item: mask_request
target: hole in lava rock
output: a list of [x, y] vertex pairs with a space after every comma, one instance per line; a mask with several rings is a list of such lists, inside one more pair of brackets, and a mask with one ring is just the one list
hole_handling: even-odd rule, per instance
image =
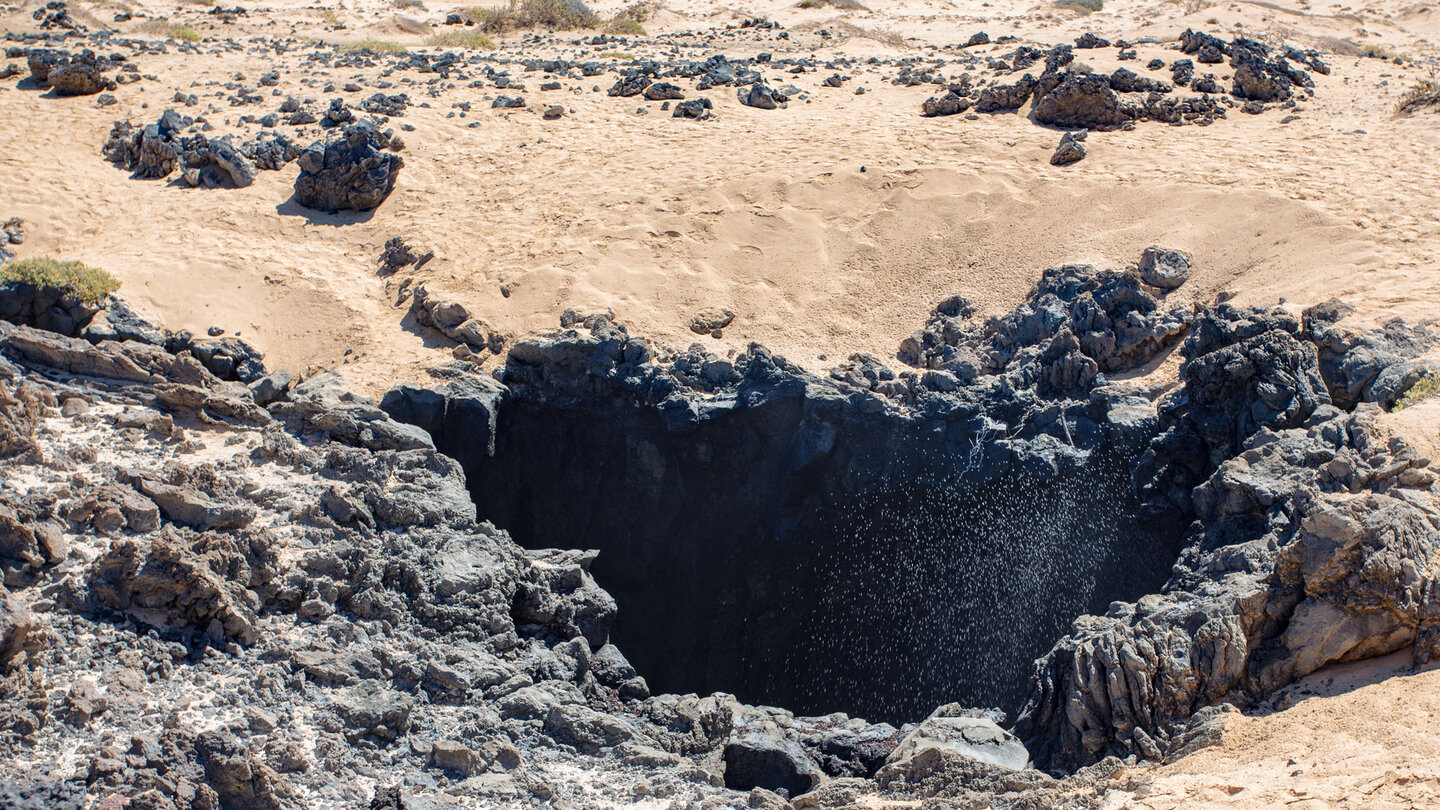
[[487, 414], [434, 431], [438, 448], [462, 461], [481, 516], [510, 531], [523, 546], [600, 549], [591, 571], [620, 606], [612, 638], [656, 692], [730, 692], [746, 702], [783, 706], [800, 714], [843, 713], [896, 723], [916, 721], [944, 702], [1018, 710], [1028, 689], [1033, 663], [1081, 615], [1159, 589], [1179, 552], [1179, 532], [1142, 530], [1130, 477], [1136, 443], [1100, 443], [1107, 449], [1087, 455], [1056, 451], [1069, 462], [1055, 466], [1015, 462], [1001, 428], [985, 436], [961, 435], [946, 421], [863, 413], [841, 401], [828, 415], [794, 390], [737, 402], [699, 419], [617, 398], [533, 402], [510, 396], [498, 407], [492, 455]]

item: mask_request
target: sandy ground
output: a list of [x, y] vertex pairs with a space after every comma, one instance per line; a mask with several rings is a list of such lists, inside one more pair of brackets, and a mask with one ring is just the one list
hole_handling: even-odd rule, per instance
[[[1440, 295], [1440, 128], [1435, 114], [1396, 116], [1395, 102], [1439, 54], [1437, 13], [1394, 1], [1356, 8], [1310, 3], [1143, 3], [1115, 0], [1090, 16], [1042, 3], [887, 2], [870, 12], [799, 8], [787, 2], [724, 3], [674, 0], [648, 25], [650, 35], [695, 31], [713, 38], [684, 55], [927, 56], [978, 31], [1062, 43], [1086, 30], [1139, 42], [1140, 60], [1179, 57], [1170, 40], [1187, 26], [1246, 34], [1324, 49], [1334, 70], [1286, 124], [1281, 113], [1232, 116], [1207, 128], [1141, 124], [1135, 131], [1093, 134], [1088, 159], [1065, 170], [1048, 165], [1058, 134], [1013, 114], [922, 119], [917, 108], [935, 87], [896, 87], [862, 65], [843, 89], [819, 87], [828, 70], [790, 78], [812, 98], [773, 112], [742, 107], [725, 87], [710, 92], [717, 118], [704, 124], [670, 118], [657, 104], [592, 92], [608, 75], [539, 94], [537, 74], [523, 74], [531, 107], [514, 113], [488, 109], [496, 90], [459, 85], [430, 100], [421, 85], [396, 87], [431, 105], [407, 113], [406, 164], [393, 197], [371, 215], [320, 216], [288, 202], [296, 168], [266, 173], [249, 189], [196, 190], [136, 179], [98, 158], [113, 120], [154, 121], [177, 90], [196, 94], [216, 134], [257, 132], [237, 120], [275, 107], [228, 107], [224, 83], [249, 86], [268, 69], [282, 73], [275, 98], [357, 100], [374, 92], [375, 69], [312, 71], [297, 52], [278, 56], [260, 48], [143, 57], [139, 64], [151, 80], [119, 88], [112, 108], [0, 84], [0, 162], [6, 214], [26, 217], [31, 234], [20, 253], [69, 256], [105, 266], [125, 281], [124, 292], [169, 324], [197, 330], [216, 324], [257, 342], [277, 365], [301, 371], [342, 365], [354, 383], [376, 393], [445, 356], [447, 344], [414, 328], [375, 265], [382, 243], [396, 234], [438, 255], [416, 278], [513, 336], [551, 329], [564, 308], [611, 309], [636, 332], [683, 346], [698, 339], [686, 326], [702, 306], [729, 307], [738, 317], [722, 339], [702, 339], [721, 354], [756, 340], [816, 370], [863, 350], [887, 358], [940, 298], [962, 292], [993, 313], [1015, 304], [1045, 267], [1072, 261], [1120, 267], [1153, 243], [1192, 250], [1198, 267], [1179, 297], [1205, 299], [1226, 288], [1242, 303], [1309, 303], [1342, 294], [1368, 318], [1434, 316]], [[378, 36], [419, 49], [427, 37], [380, 0], [305, 6], [290, 0], [260, 6], [224, 25], [204, 7], [140, 0], [123, 32], [159, 17], [188, 24], [207, 37], [293, 36], [337, 43]], [[500, 37], [501, 55], [665, 54], [678, 39], [578, 47], [576, 35], [543, 46]], [[788, 41], [766, 31], [723, 29], [757, 15], [788, 25]], [[1418, 61], [1401, 64], [1354, 56], [1358, 45], [1378, 44]], [[0, 17], [0, 30], [32, 27], [31, 1]], [[414, 20], [438, 25], [452, 6], [403, 9]], [[1116, 50], [1079, 52], [1097, 70], [1113, 70]], [[562, 103], [572, 112], [559, 122], [540, 119], [546, 103]], [[80, 4], [97, 21], [110, 19], [118, 4]], [[322, 90], [354, 79], [368, 85], [359, 93]], [[474, 109], [452, 118], [454, 102], [469, 100]], [[976, 50], [999, 55], [1014, 46], [996, 44]]]
[[1410, 810], [1440, 806], [1440, 666], [1430, 665], [1418, 670], [1410, 664], [1410, 652], [1406, 650], [1386, 657], [1326, 668], [1291, 686], [1274, 699], [1275, 712], [1237, 717], [1226, 726], [1223, 745], [1198, 752], [1168, 766], [1135, 769], [1129, 776], [1129, 790], [1107, 796], [1105, 810], [1200, 810], [1204, 808], [1256, 808]]
[[[1177, 58], [1173, 38], [1188, 26], [1322, 49], [1333, 70], [1287, 124], [1279, 113], [1231, 116], [1206, 128], [1141, 123], [1133, 132], [1092, 133], [1087, 160], [1062, 170], [1047, 163], [1059, 135], [1012, 114], [921, 119], [918, 107], [935, 87], [898, 88], [859, 64], [843, 89], [820, 87], [829, 70], [789, 78], [812, 98], [773, 112], [742, 107], [727, 87], [710, 92], [717, 118], [703, 124], [671, 118], [652, 101], [607, 98], [608, 74], [541, 94], [537, 74], [520, 73], [531, 107], [509, 112], [489, 109], [494, 87], [397, 85], [419, 103], [403, 117], [406, 165], [394, 195], [373, 214], [320, 216], [289, 201], [296, 168], [263, 173], [249, 189], [194, 190], [132, 178], [99, 157], [113, 120], [154, 121], [179, 90], [202, 98], [186, 115], [205, 115], [219, 133], [254, 133], [238, 116], [272, 111], [281, 98], [357, 100], [375, 91], [376, 69], [310, 70], [299, 51], [278, 55], [255, 46], [141, 57], [145, 81], [120, 87], [108, 109], [0, 81], [0, 217], [24, 216], [29, 236], [19, 254], [82, 259], [115, 272], [126, 296], [173, 328], [225, 327], [266, 349], [271, 364], [299, 371], [341, 367], [356, 386], [375, 394], [449, 356], [449, 344], [414, 325], [395, 301], [400, 278], [380, 278], [375, 267], [382, 244], [395, 235], [438, 256], [413, 277], [513, 336], [551, 329], [564, 308], [611, 309], [636, 332], [679, 345], [699, 340], [721, 354], [756, 340], [815, 370], [862, 350], [887, 358], [940, 298], [962, 292], [992, 314], [1019, 302], [1043, 268], [1070, 261], [1124, 267], [1152, 243], [1193, 251], [1197, 267], [1175, 298], [1210, 301], [1223, 289], [1242, 302], [1304, 306], [1339, 294], [1367, 320], [1440, 316], [1440, 114], [1396, 115], [1397, 98], [1440, 63], [1440, 10], [1400, 0], [1351, 5], [1301, 0], [1223, 2], [1110, 0], [1089, 16], [1040, 1], [883, 0], [871, 10], [802, 9], [788, 1], [667, 0], [648, 34], [696, 33], [699, 37], [585, 45], [573, 34], [543, 45], [501, 36], [499, 54], [607, 58], [666, 54], [693, 40], [684, 55], [928, 56], [981, 30], [1040, 43], [1067, 42], [1086, 30], [1139, 43], [1140, 61]], [[1234, 719], [1222, 745], [1168, 766], [1140, 768], [1109, 808], [1419, 808], [1440, 806], [1440, 671], [1411, 671], [1402, 655], [1319, 672], [1291, 690], [1280, 711]], [[418, 49], [453, 6], [396, 9], [381, 0], [258, 3], [232, 23], [222, 23], [204, 6], [137, 0], [134, 22], [109, 24], [120, 3], [79, 3], [72, 7], [125, 33], [156, 17], [189, 24], [207, 37], [291, 36], [331, 43], [380, 37]], [[282, 73], [272, 105], [231, 109], [224, 97], [271, 69]], [[738, 317], [720, 340], [691, 334], [688, 320], [705, 306], [729, 307]], [[1434, 448], [1440, 402], [1388, 417]], [[0, 8], [0, 31], [33, 29], [30, 1]], [[792, 36], [727, 27], [759, 15], [784, 23]], [[1119, 65], [1113, 50], [1081, 52], [1081, 59], [1106, 72]], [[1403, 64], [1358, 55], [1371, 44], [1408, 58]], [[563, 120], [543, 121], [538, 111], [551, 102], [569, 109]], [[354, 79], [367, 85], [361, 92], [325, 91]], [[977, 51], [999, 55], [1014, 45], [989, 45]]]

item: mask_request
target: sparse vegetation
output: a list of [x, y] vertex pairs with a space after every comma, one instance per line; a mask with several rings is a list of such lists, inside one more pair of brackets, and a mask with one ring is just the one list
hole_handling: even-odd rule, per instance
[[1410, 88], [1401, 99], [1398, 109], [1402, 113], [1413, 113], [1428, 107], [1435, 108], [1440, 108], [1440, 82], [1433, 79], [1427, 79], [1419, 82]]
[[406, 52], [405, 47], [392, 41], [368, 38], [360, 41], [343, 45], [342, 49], [346, 51], [370, 51], [376, 53], [390, 53], [397, 54]]
[[1103, 9], [1103, 0], [1056, 0], [1056, 5], [1081, 11], [1086, 13], [1097, 12]]
[[338, 13], [330, 9], [326, 9], [321, 14], [321, 19], [326, 23], [330, 25], [339, 25], [341, 21]]
[[868, 8], [856, 0], [802, 0], [797, 5], [798, 8], [805, 9], [813, 9], [827, 7], [840, 10], [853, 11], [868, 11]]
[[486, 33], [504, 33], [511, 30], [535, 28], [546, 28], [552, 30], [566, 30], [598, 28], [602, 22], [601, 18], [580, 3], [569, 0], [510, 0], [509, 4], [502, 8], [472, 7], [460, 13]]
[[172, 39], [190, 42], [198, 42], [203, 38], [196, 30], [187, 25], [171, 23], [166, 18], [160, 18], [147, 21], [136, 27], [136, 31], [143, 34], [166, 37]]
[[1360, 55], [1367, 57], [1389, 60], [1394, 60], [1407, 61], [1406, 57], [1393, 51], [1381, 44], [1372, 43], [1360, 47]]
[[614, 20], [630, 19], [640, 23], [648, 22], [663, 5], [657, 0], [639, 0], [625, 7], [615, 14]]
[[398, 9], [417, 9], [422, 11], [426, 8], [422, 0], [391, 0], [392, 7]]
[[1440, 396], [1440, 374], [1432, 373], [1423, 377], [1408, 389], [1394, 404], [1391, 412], [1399, 412], [1422, 401]]
[[641, 0], [621, 9], [614, 16], [605, 26], [605, 32], [612, 35], [629, 36], [644, 36], [646, 32], [642, 24], [651, 18], [660, 7], [658, 0]]
[[47, 257], [35, 257], [19, 260], [0, 266], [0, 281], [16, 281], [38, 287], [51, 287], [63, 290], [85, 304], [97, 307], [111, 294], [119, 289], [121, 283], [106, 271], [86, 265], [78, 261], [62, 261]]
[[644, 36], [646, 32], [640, 22], [627, 18], [617, 18], [608, 23], [605, 28], [605, 32], [609, 34], [623, 36]]
[[476, 50], [487, 50], [495, 48], [495, 44], [491, 38], [481, 31], [467, 30], [463, 31], [448, 31], [437, 33], [428, 40], [428, 44], [440, 47], [453, 48], [462, 48]]
[[635, 58], [633, 54], [619, 51], [607, 51], [596, 54], [597, 58], [605, 58], [614, 59], [622, 61], [633, 61]]

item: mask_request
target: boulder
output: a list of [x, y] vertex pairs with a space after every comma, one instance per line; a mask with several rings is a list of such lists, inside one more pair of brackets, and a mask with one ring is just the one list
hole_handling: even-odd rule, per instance
[[92, 60], [74, 61], [68, 64], [55, 67], [49, 72], [48, 79], [56, 94], [64, 96], [93, 95], [106, 90], [115, 90], [115, 82], [104, 76], [102, 72], [105, 68], [105, 64]]
[[647, 86], [643, 93], [645, 98], [652, 101], [673, 100], [680, 100], [684, 98], [683, 91], [679, 86], [665, 82], [656, 82]]
[[1083, 143], [1087, 134], [1084, 130], [1073, 132], [1067, 132], [1063, 135], [1057, 148], [1050, 160], [1050, 164], [1058, 166], [1069, 165], [1085, 158], [1088, 153]]
[[788, 739], [773, 728], [750, 729], [725, 744], [723, 752], [725, 786], [733, 790], [748, 791], [756, 787], [778, 792], [783, 790], [787, 796], [798, 796], [818, 788], [824, 780], [824, 775], [798, 742]]
[[1101, 75], [1070, 73], [1051, 91], [1036, 99], [1033, 106], [1032, 116], [1037, 123], [1053, 126], [1079, 129], [1102, 130], [1114, 129], [1139, 117], [1142, 110], [1135, 105], [1121, 101], [1112, 88], [1108, 77]]
[[979, 712], [964, 710], [953, 704], [941, 707], [903, 738], [887, 760], [887, 764], [894, 764], [910, 758], [927, 749], [936, 748], [951, 751], [965, 757], [1015, 771], [1024, 769], [1029, 761], [1028, 751], [1019, 739]]
[[347, 127], [341, 140], [315, 142], [299, 155], [300, 172], [295, 182], [295, 198], [300, 204], [316, 210], [327, 211], [349, 210], [368, 211], [378, 207], [392, 192], [404, 162], [398, 154], [382, 151], [386, 139], [369, 124], [355, 124]]
[[783, 93], [760, 83], [756, 83], [748, 88], [737, 88], [737, 97], [742, 105], [767, 110], [773, 110], [787, 105], [788, 97]]
[[1145, 283], [1166, 291], [1176, 289], [1185, 283], [1188, 278], [1192, 257], [1188, 252], [1151, 246], [1144, 250], [1139, 265], [1139, 270], [1142, 279]]
[[703, 335], [716, 333], [728, 326], [734, 321], [735, 315], [730, 309], [708, 307], [699, 311], [691, 320], [689, 327], [692, 332]]
[[922, 105], [922, 116], [927, 117], [945, 116], [963, 113], [971, 107], [971, 100], [952, 91], [948, 91], [945, 95], [926, 99]]

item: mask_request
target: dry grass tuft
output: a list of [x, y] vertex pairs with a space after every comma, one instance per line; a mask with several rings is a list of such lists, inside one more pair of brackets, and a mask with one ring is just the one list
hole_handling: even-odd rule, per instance
[[515, 30], [541, 28], [556, 30], [590, 29], [600, 27], [602, 19], [577, 0], [511, 0], [507, 6], [500, 8], [472, 7], [460, 13], [486, 33], [504, 33]]
[[1398, 105], [1399, 112], [1406, 114], [1417, 112], [1423, 109], [1440, 107], [1440, 83], [1433, 79], [1427, 79], [1419, 82], [1407, 91]]
[[462, 48], [474, 50], [488, 50], [496, 48], [495, 44], [491, 38], [481, 31], [467, 30], [439, 32], [426, 41], [430, 45], [448, 48]]
[[367, 51], [375, 53], [385, 53], [398, 54], [406, 52], [406, 48], [398, 43], [392, 41], [375, 39], [372, 38], [342, 45], [341, 49], [345, 51]]
[[203, 38], [196, 30], [187, 25], [171, 23], [165, 17], [146, 21], [135, 28], [136, 32], [149, 35], [166, 37], [172, 39], [190, 42], [198, 42]]

